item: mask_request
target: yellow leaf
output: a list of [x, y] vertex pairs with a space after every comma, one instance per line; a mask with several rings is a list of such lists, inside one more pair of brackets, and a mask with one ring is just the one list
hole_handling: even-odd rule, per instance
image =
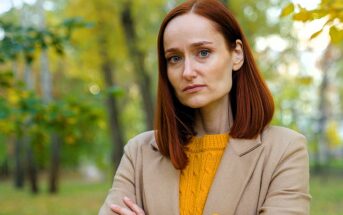
[[330, 148], [336, 148], [341, 144], [341, 140], [338, 131], [338, 126], [336, 122], [334, 121], [329, 121], [326, 130], [326, 135], [328, 139]]
[[336, 43], [335, 44], [339, 43], [343, 41], [343, 30], [341, 29], [336, 28], [338, 27], [332, 26], [331, 27], [329, 32], [332, 43]]
[[297, 82], [302, 85], [307, 85], [307, 86], [313, 83], [313, 78], [310, 76], [302, 76], [297, 78]]
[[293, 3], [289, 3], [286, 7], [284, 7], [280, 15], [280, 17], [284, 17], [289, 15], [290, 14], [294, 11], [294, 5]]
[[328, 15], [328, 14], [327, 10], [321, 9], [314, 9], [316, 10], [312, 10], [312, 15], [314, 19], [319, 19]]
[[7, 98], [9, 102], [11, 105], [15, 105], [19, 102], [20, 98], [16, 91], [14, 90], [10, 90], [9, 89]]
[[343, 2], [341, 0], [337, 0], [332, 3], [332, 7], [338, 10], [343, 8]]
[[293, 15], [293, 19], [297, 21], [304, 21], [302, 22], [308, 21], [311, 17], [310, 13], [304, 9], [301, 9], [300, 12], [297, 13]]
[[0, 120], [0, 130], [3, 134], [8, 135], [15, 130], [15, 125], [12, 123], [10, 123], [6, 120]]
[[76, 119], [74, 118], [68, 118], [66, 119], [66, 123], [68, 123], [70, 125], [72, 125], [76, 123]]
[[320, 34], [322, 33], [323, 29], [320, 30], [316, 32], [311, 35], [310, 40], [314, 39], [315, 38]]
[[100, 127], [98, 128], [105, 129], [106, 127], [106, 122], [102, 120], [99, 120], [97, 123], [97, 125]]

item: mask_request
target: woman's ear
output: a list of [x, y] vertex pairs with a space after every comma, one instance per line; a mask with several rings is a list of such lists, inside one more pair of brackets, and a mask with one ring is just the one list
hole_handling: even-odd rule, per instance
[[242, 66], [244, 62], [244, 57], [243, 46], [242, 41], [238, 39], [237, 41], [236, 39], [236, 43], [235, 47], [232, 52], [233, 70], [234, 71], [235, 71], [239, 70]]

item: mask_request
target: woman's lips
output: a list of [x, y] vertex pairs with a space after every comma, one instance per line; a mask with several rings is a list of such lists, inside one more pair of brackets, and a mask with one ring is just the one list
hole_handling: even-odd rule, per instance
[[200, 91], [202, 88], [206, 87], [206, 85], [188, 85], [190, 86], [186, 86], [185, 89], [184, 87], [182, 91], [188, 93], [192, 93]]

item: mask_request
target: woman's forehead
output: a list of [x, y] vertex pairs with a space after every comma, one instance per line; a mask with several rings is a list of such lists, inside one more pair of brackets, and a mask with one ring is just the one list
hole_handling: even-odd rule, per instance
[[166, 49], [170, 48], [169, 46], [184, 44], [191, 44], [198, 43], [204, 41], [215, 43], [219, 38], [219, 37], [223, 37], [219, 31], [215, 28], [215, 23], [208, 19], [202, 16], [192, 13], [186, 13], [188, 14], [181, 15], [176, 17], [169, 22], [164, 32], [163, 42]]

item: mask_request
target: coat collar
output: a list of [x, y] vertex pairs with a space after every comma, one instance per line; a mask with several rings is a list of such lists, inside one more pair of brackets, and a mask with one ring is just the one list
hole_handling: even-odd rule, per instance
[[179, 209], [179, 186], [180, 170], [175, 169], [170, 159], [163, 156], [158, 152], [158, 147], [155, 140], [150, 142], [153, 150], [149, 149], [149, 150], [142, 153], [150, 153], [149, 157], [149, 161], [144, 168], [143, 175], [143, 184], [145, 192], [144, 193], [146, 205], [155, 205], [151, 208], [147, 208], [147, 214], [158, 214], [171, 215], [180, 214]]
[[153, 150], [156, 151], [157, 150], [158, 152], [158, 146], [156, 140], [155, 142], [155, 138], [153, 138], [150, 142], [151, 145]]
[[262, 141], [261, 139], [261, 135], [259, 134], [256, 138], [252, 139], [245, 139], [231, 138], [229, 144], [232, 148], [236, 155], [240, 156], [240, 157], [248, 153], [261, 145]]
[[214, 213], [232, 215], [234, 214], [244, 190], [248, 183], [250, 178], [253, 173], [259, 158], [263, 150], [263, 146], [261, 146], [261, 139], [259, 135], [256, 139], [247, 140], [243, 139], [231, 139], [228, 146], [224, 152], [221, 162], [218, 168], [207, 198], [203, 212], [203, 214], [212, 214]]
[[[260, 146], [262, 142], [260, 133], [256, 138], [252, 139], [246, 139], [230, 138], [229, 143], [236, 155], [241, 156], [242, 156]], [[158, 145], [154, 138], [150, 143], [153, 149], [154, 150], [158, 150]]]
[[[261, 135], [254, 139], [239, 139], [231, 138], [227, 147], [224, 152], [221, 162], [218, 167], [216, 174], [208, 194], [207, 200], [204, 207], [203, 214], [213, 214], [213, 213], [233, 215], [234, 214], [240, 198], [244, 190], [248, 183], [250, 177], [254, 171], [257, 162], [263, 150], [261, 146]], [[158, 184], [159, 189], [156, 189], [156, 184], [146, 184], [147, 188], [150, 187], [148, 195], [146, 192], [147, 198], [151, 197], [151, 201], [156, 201], [164, 199], [161, 203], [167, 199], [168, 205], [163, 205], [169, 208], [167, 211], [179, 214], [179, 183], [180, 171], [175, 169], [169, 159], [162, 156], [160, 156], [151, 162], [148, 168], [152, 170], [147, 172], [146, 178], [153, 177], [152, 181], [160, 182]], [[155, 140], [150, 143], [155, 152], [158, 153], [158, 147]], [[160, 213], [159, 209], [155, 207], [154, 211]], [[156, 169], [159, 172], [156, 174]], [[151, 181], [149, 179], [145, 181]]]

